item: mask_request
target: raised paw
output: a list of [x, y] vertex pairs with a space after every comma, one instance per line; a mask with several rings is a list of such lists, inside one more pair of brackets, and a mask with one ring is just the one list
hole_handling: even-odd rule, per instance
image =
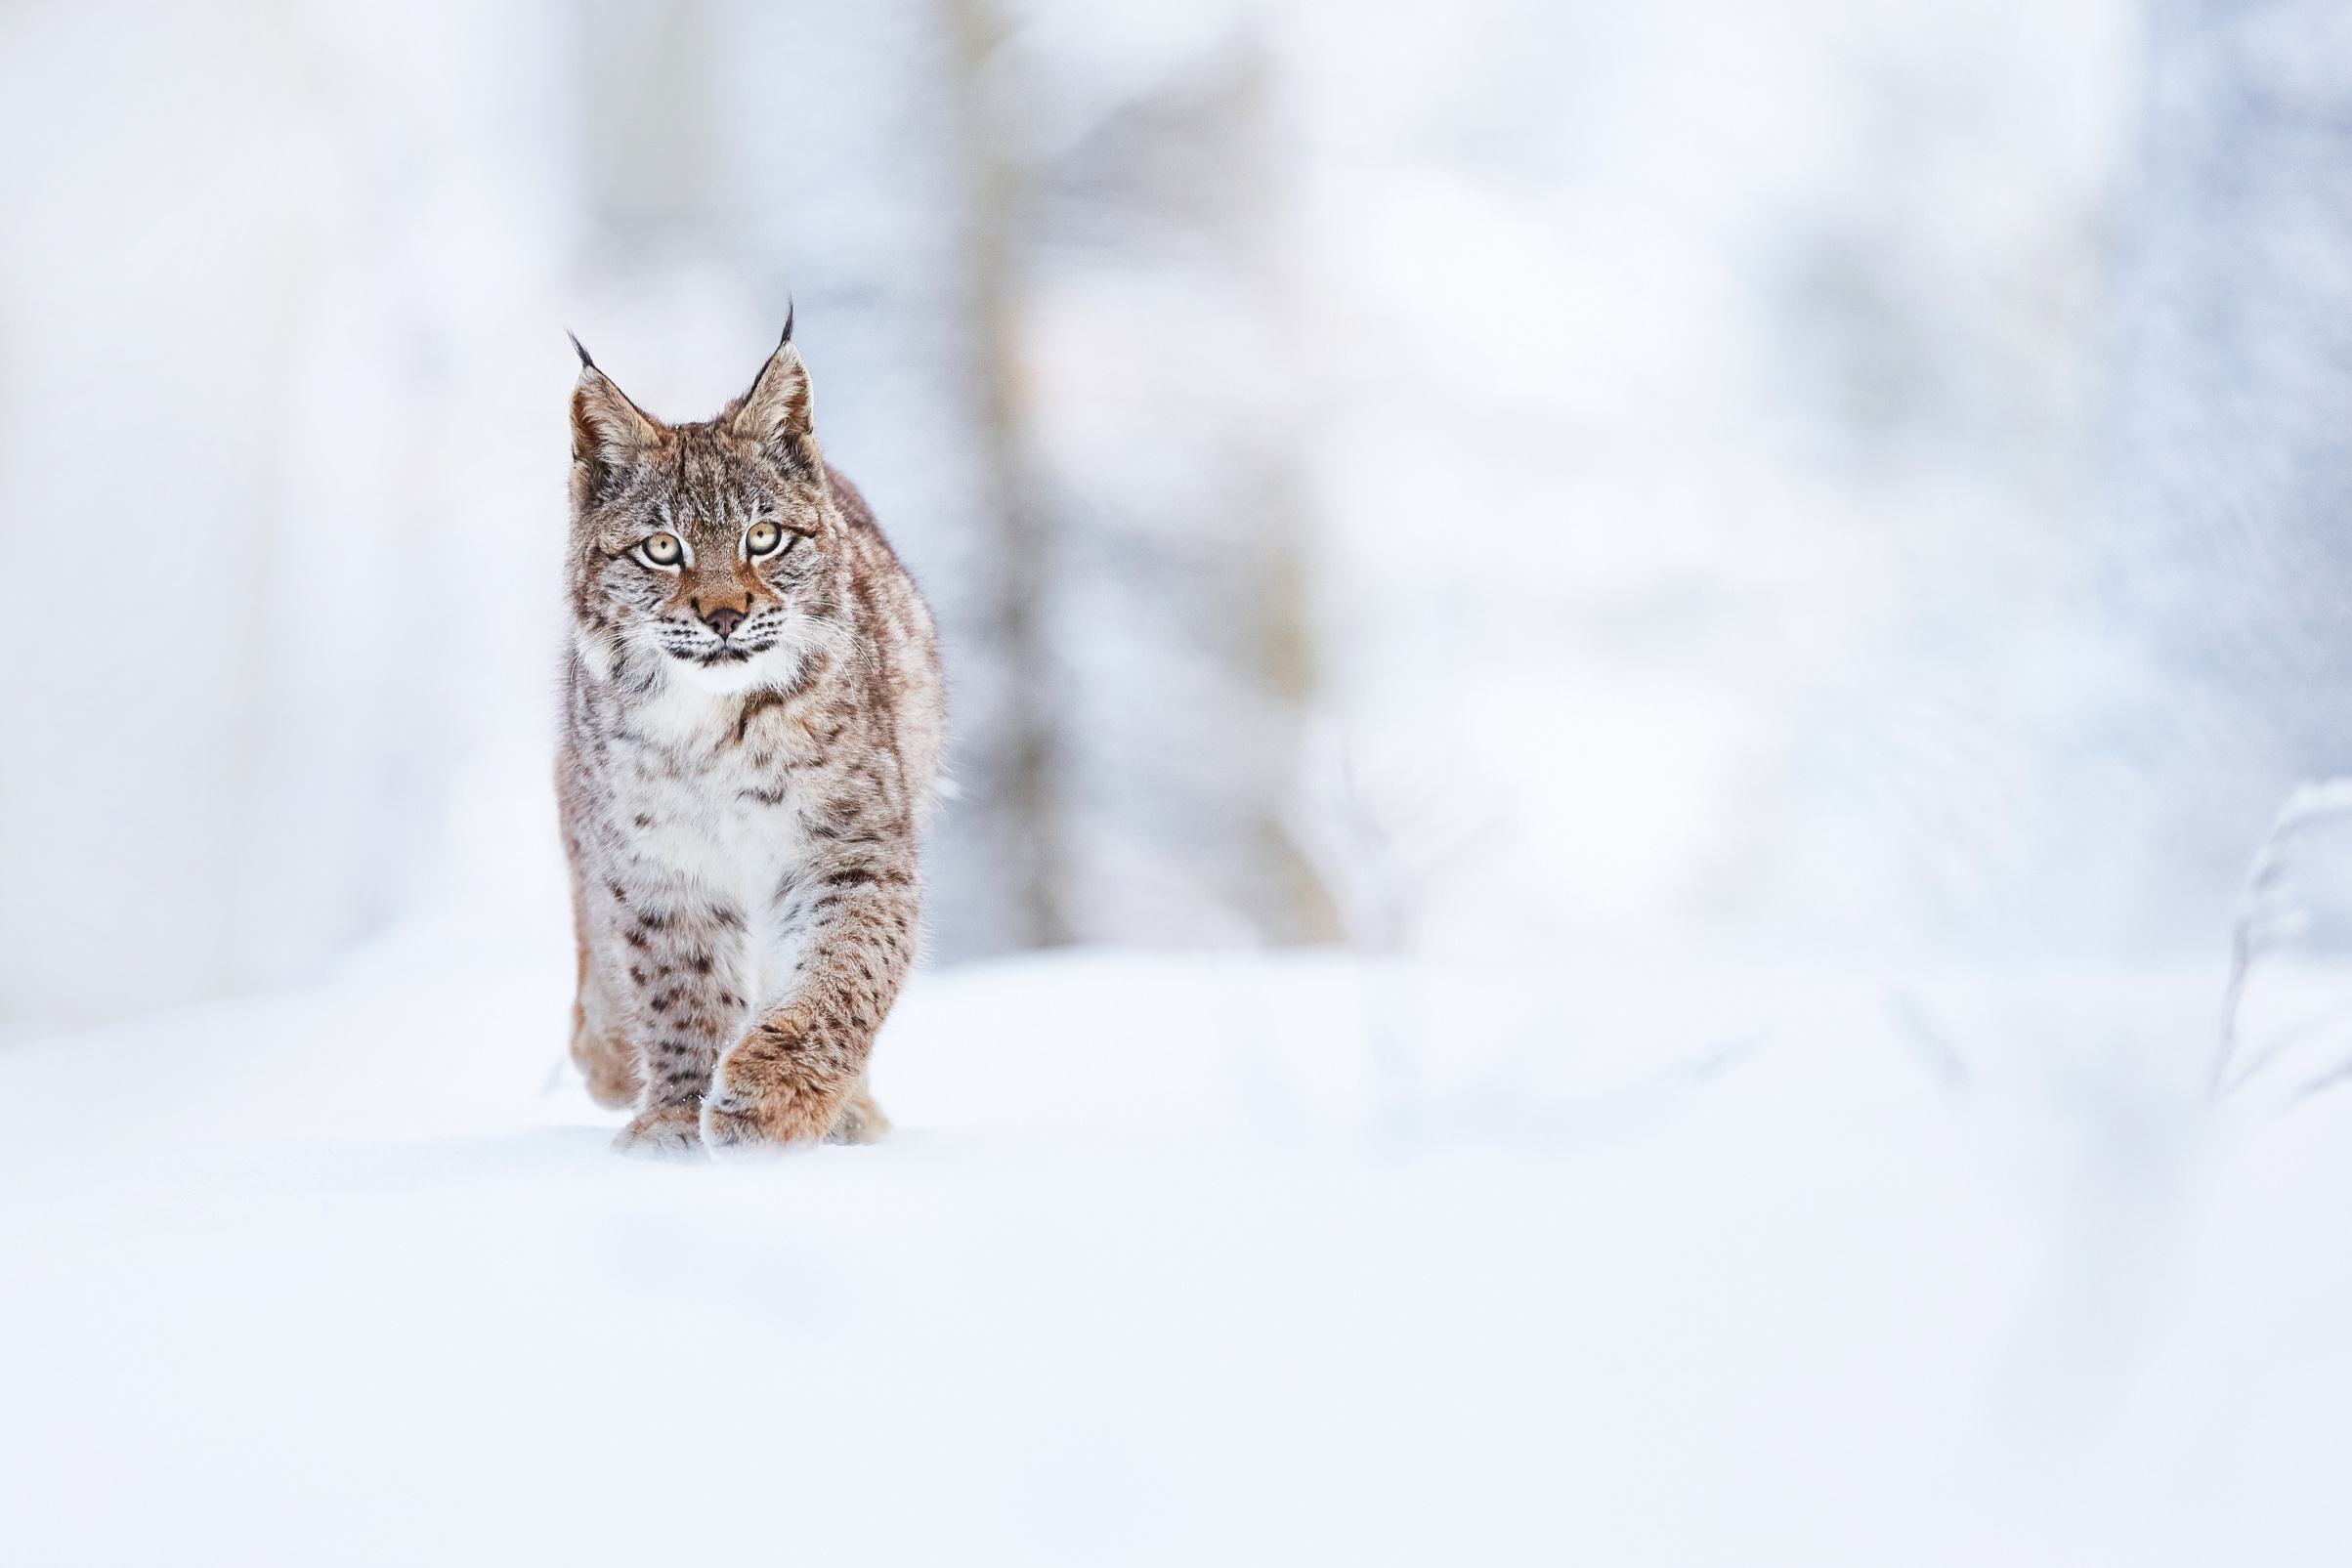
[[706, 1157], [698, 1110], [692, 1106], [671, 1105], [654, 1108], [639, 1115], [616, 1135], [612, 1147], [615, 1152], [635, 1157], [698, 1162]]
[[780, 1085], [757, 1097], [720, 1088], [706, 1099], [701, 1114], [701, 1138], [704, 1147], [715, 1158], [737, 1158], [775, 1154], [819, 1142], [832, 1127], [837, 1106]]

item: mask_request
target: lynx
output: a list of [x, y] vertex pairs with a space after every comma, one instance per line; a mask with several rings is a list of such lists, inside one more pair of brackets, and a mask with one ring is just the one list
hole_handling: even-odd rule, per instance
[[641, 411], [575, 342], [582, 366], [574, 396], [568, 586], [575, 632], [565, 670], [557, 776], [579, 954], [571, 1052], [598, 1104], [636, 1112], [614, 1145], [620, 1151], [684, 1158], [878, 1138], [888, 1125], [866, 1087], [868, 1053], [916, 953], [920, 896], [917, 835], [934, 797], [943, 724], [943, 684], [930, 614], [855, 487], [825, 462], [812, 429], [810, 384], [789, 323], [750, 390], [706, 423], [665, 425]]

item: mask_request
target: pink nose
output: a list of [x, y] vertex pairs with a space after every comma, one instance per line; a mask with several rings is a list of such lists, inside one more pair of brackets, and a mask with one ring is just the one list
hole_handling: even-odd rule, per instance
[[730, 608], [720, 608], [706, 614], [704, 617], [706, 623], [714, 629], [722, 639], [729, 637], [744, 618], [744, 612]]

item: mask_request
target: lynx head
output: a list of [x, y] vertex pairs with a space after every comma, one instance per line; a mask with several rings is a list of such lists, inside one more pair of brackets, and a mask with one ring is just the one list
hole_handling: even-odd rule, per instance
[[577, 646], [592, 671], [606, 677], [622, 657], [712, 692], [735, 692], [790, 673], [807, 647], [822, 637], [834, 615], [831, 588], [844, 526], [828, 493], [824, 462], [812, 431], [809, 381], [787, 320], [785, 336], [748, 392], [708, 422], [667, 426], [644, 413], [579, 350], [582, 368], [572, 402], [572, 592]]

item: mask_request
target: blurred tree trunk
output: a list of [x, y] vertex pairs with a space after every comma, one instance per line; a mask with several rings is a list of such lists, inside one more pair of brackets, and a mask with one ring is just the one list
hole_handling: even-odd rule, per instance
[[1031, 469], [1021, 380], [1020, 299], [1024, 195], [1011, 93], [1018, 64], [1006, 49], [1006, 19], [994, 0], [943, 0], [953, 48], [957, 135], [964, 191], [965, 307], [973, 358], [969, 369], [987, 471], [986, 514], [995, 592], [982, 635], [996, 663], [992, 723], [982, 732], [965, 731], [958, 771], [964, 799], [955, 807], [996, 845], [1006, 873], [1004, 948], [1062, 945], [1075, 939], [1063, 899], [1065, 863], [1054, 792], [1053, 669], [1047, 651], [1048, 534]]
[[1297, 362], [1286, 285], [1287, 161], [1274, 55], [1247, 29], [1204, 50], [1153, 62], [1121, 91], [1105, 94], [1079, 56], [1028, 55], [1024, 100], [1048, 107], [1026, 126], [1027, 230], [1018, 351], [1038, 505], [1051, 528], [1043, 611], [1062, 657], [1049, 705], [1059, 727], [1052, 750], [1062, 927], [1076, 940], [1177, 944], [1331, 941], [1339, 934], [1331, 902], [1291, 832], [1304, 719], [1314, 677], [1304, 560], [1307, 523]]
[[2352, 771], [2352, 15], [2331, 0], [2160, 0], [2151, 10], [2149, 97], [2140, 188], [2127, 219], [2122, 257], [2107, 584], [2152, 686], [2117, 749], [2130, 758], [2146, 794], [2138, 854], [2149, 874], [2122, 916], [2131, 937], [2208, 945], [2226, 921], [2233, 893], [2269, 820], [2297, 779]]

